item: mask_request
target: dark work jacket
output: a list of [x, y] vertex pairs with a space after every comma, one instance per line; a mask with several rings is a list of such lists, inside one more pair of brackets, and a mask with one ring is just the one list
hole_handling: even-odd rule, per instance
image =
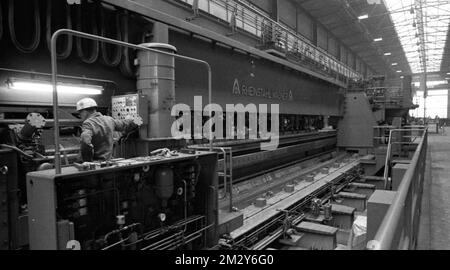
[[82, 126], [81, 143], [80, 147], [81, 149], [81, 156], [84, 162], [96, 160], [102, 161], [111, 159], [113, 150], [113, 131], [128, 132], [137, 127], [132, 120], [117, 120], [109, 116], [103, 116], [100, 112], [96, 112], [83, 122]]

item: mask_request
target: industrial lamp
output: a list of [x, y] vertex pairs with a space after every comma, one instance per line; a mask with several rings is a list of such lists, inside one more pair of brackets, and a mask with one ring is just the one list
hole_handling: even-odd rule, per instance
[[368, 14], [365, 14], [358, 17], [359, 20], [367, 19], [369, 17]]
[[[25, 91], [42, 92], [53, 92], [53, 85], [49, 82], [44, 81], [28, 80], [23, 79], [9, 78], [6, 82], [9, 89]], [[95, 85], [79, 84], [58, 83], [57, 87], [58, 93], [72, 94], [89, 95], [101, 95], [104, 89], [102, 86]]]

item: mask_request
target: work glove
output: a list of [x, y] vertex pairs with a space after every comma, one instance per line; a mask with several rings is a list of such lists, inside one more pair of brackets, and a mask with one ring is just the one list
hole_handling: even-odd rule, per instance
[[143, 120], [141, 116], [138, 115], [136, 116], [127, 115], [125, 118], [127, 120], [132, 120], [132, 121], [135, 125], [140, 126], [143, 124]]

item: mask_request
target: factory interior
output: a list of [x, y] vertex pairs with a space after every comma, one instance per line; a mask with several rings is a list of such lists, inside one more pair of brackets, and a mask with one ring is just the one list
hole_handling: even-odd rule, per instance
[[450, 250], [450, 128], [450, 31], [450, 2], [445, 0], [17, 0], [0, 0], [0, 250], [122, 250], [225, 251], [370, 250]]

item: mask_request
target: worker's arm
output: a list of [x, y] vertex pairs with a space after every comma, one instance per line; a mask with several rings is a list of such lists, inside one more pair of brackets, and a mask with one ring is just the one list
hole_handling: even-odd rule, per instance
[[92, 140], [93, 132], [92, 127], [91, 125], [87, 123], [83, 123], [82, 128], [81, 139], [80, 146], [82, 161], [84, 162], [88, 162], [93, 160], [94, 152], [94, 148], [92, 144]]
[[114, 123], [115, 131], [125, 132], [126, 133], [130, 132], [134, 129], [138, 127], [142, 124], [142, 120], [139, 116], [139, 118], [135, 119], [137, 118], [130, 119], [120, 120], [113, 119]]

